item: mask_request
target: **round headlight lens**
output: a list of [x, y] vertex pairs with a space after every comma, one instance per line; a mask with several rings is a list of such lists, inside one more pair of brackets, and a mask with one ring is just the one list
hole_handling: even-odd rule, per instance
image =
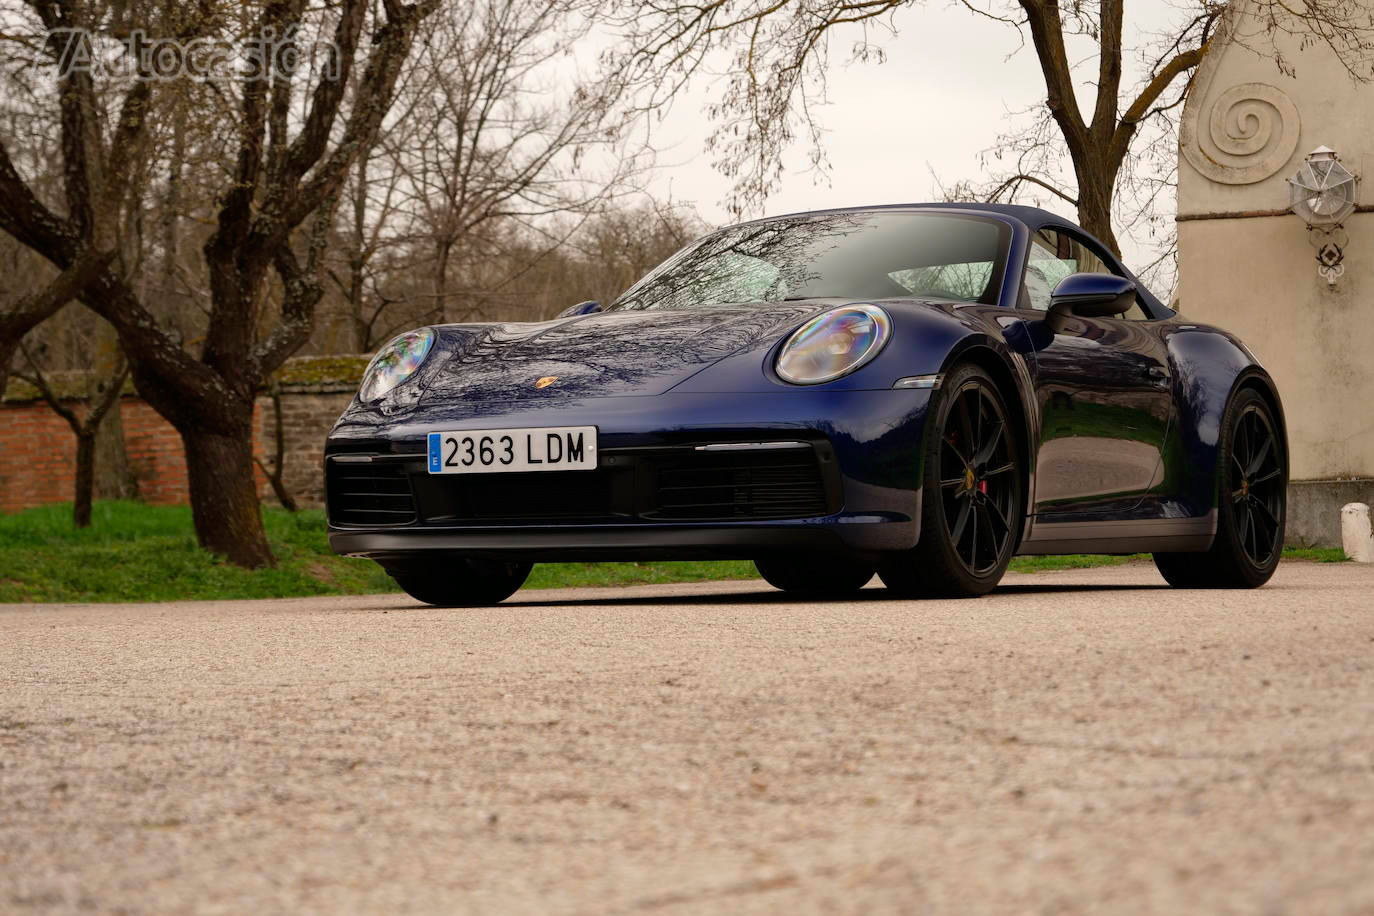
[[795, 332], [785, 343], [778, 356], [776, 370], [781, 379], [794, 384], [818, 384], [836, 379], [857, 369], [877, 355], [890, 337], [891, 321], [886, 312], [876, 305], [846, 305], [813, 318]]
[[435, 332], [427, 327], [401, 335], [386, 345], [369, 364], [359, 394], [360, 401], [372, 402], [380, 399], [410, 377], [421, 366], [431, 350], [435, 339]]

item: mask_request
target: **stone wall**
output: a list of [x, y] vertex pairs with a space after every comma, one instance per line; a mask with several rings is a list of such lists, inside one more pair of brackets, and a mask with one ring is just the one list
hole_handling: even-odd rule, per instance
[[[0, 410], [0, 513], [72, 500], [75, 465], [75, 441], [67, 424], [27, 384], [13, 379]], [[367, 361], [364, 357], [299, 358], [288, 362], [280, 374], [287, 488], [303, 507], [320, 507], [325, 502], [321, 458], [327, 433], [352, 397]], [[184, 505], [189, 498], [181, 436], [130, 388], [118, 402], [131, 466], [142, 500], [155, 505]], [[275, 444], [275, 414], [271, 400], [265, 393], [256, 403], [255, 453], [269, 463]], [[84, 377], [69, 372], [50, 381], [58, 395], [84, 390]], [[258, 475], [259, 494], [266, 502], [275, 499], [263, 474]], [[63, 400], [79, 412], [85, 403], [75, 397]]]

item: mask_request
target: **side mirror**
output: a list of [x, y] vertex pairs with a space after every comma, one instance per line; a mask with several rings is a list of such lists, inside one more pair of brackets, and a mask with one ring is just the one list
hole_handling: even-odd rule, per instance
[[1064, 278], [1056, 287], [1052, 293], [1047, 321], [1055, 331], [1061, 330], [1066, 318], [1072, 316], [1088, 318], [1106, 317], [1123, 314], [1136, 303], [1137, 289], [1136, 284], [1128, 279], [1107, 274], [1077, 273]]
[[557, 314], [556, 318], [562, 318], [579, 316], [599, 312], [601, 308], [600, 302], [593, 300], [588, 300], [569, 307]]

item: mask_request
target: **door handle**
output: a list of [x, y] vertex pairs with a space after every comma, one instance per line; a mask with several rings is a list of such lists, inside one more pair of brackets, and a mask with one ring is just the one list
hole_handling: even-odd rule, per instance
[[1149, 366], [1145, 374], [1147, 378], [1154, 382], [1167, 382], [1170, 376], [1168, 370], [1163, 366]]

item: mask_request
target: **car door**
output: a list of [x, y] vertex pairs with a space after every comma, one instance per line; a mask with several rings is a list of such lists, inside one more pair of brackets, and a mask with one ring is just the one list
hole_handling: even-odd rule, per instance
[[1168, 353], [1152, 326], [1152, 320], [1139, 304], [1121, 317], [1094, 319], [1070, 317], [1056, 334], [1044, 321], [1052, 290], [1066, 275], [1082, 272], [1120, 273], [1112, 268], [1113, 260], [1088, 240], [1057, 230], [1043, 229], [1033, 234], [1024, 280], [1022, 304], [1041, 314], [1029, 320], [1034, 341], [1035, 393], [1040, 416], [1040, 434], [1037, 451], [1034, 513], [1041, 520], [1088, 515], [1112, 516], [1129, 512], [1162, 480], [1163, 454], [1172, 402]]

